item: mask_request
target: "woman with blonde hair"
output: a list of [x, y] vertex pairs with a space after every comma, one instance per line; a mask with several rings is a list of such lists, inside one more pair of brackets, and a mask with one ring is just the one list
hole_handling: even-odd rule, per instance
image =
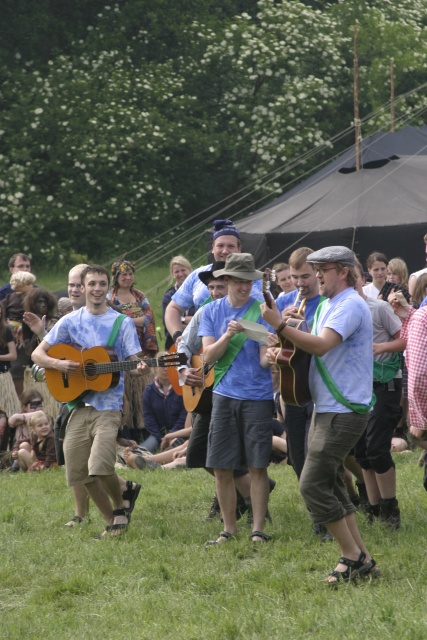
[[[182, 255], [179, 255], [172, 258], [170, 262], [170, 274], [174, 282], [171, 287], [167, 289], [163, 295], [162, 302], [162, 313], [165, 337], [165, 349], [168, 350], [173, 343], [172, 338], [168, 332], [164, 321], [166, 308], [170, 302], [172, 297], [188, 276], [192, 271], [192, 267], [189, 261]], [[190, 307], [186, 312], [182, 319], [183, 327], [189, 323], [195, 311], [194, 307]]]

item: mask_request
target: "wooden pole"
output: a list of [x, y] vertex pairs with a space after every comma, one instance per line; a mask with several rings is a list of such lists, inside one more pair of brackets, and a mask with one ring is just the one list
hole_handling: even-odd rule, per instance
[[358, 29], [356, 24], [354, 27], [354, 115], [355, 137], [355, 149], [356, 171], [360, 171], [361, 166], [360, 159], [361, 125], [359, 115], [358, 92]]
[[395, 113], [394, 94], [395, 90], [394, 83], [394, 60], [395, 59], [391, 58], [390, 63], [390, 96], [391, 118], [391, 132], [395, 132], [396, 128], [395, 117]]

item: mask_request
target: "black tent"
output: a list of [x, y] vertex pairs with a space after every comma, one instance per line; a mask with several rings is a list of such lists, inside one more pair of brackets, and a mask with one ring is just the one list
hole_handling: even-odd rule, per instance
[[258, 212], [237, 223], [245, 251], [252, 252], [259, 268], [287, 258], [297, 246], [308, 246], [316, 250], [324, 246], [337, 244], [351, 247], [364, 263], [368, 254], [375, 250], [384, 252], [389, 257], [403, 256], [411, 272], [424, 266], [424, 252], [423, 237], [427, 230], [427, 133], [425, 128], [418, 130], [408, 127], [396, 133], [390, 134], [378, 133], [362, 143], [362, 171], [355, 171], [354, 151], [347, 152], [320, 171]]

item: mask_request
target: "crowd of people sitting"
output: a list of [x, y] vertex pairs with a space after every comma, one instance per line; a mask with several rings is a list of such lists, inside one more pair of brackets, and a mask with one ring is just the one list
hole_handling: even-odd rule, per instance
[[[106, 528], [98, 537], [121, 535], [128, 525], [141, 485], [116, 475], [120, 466], [137, 470], [203, 468], [215, 478], [215, 494], [207, 517], [221, 516], [224, 528], [212, 544], [225, 544], [236, 534], [236, 520], [246, 513], [253, 543], [267, 542], [268, 498], [276, 483], [267, 474], [270, 463], [285, 464], [292, 467], [313, 522], [313, 531], [323, 541], [336, 540], [343, 556], [326, 581], [332, 585], [361, 576], [377, 577], [379, 570], [361, 538], [353, 514], [357, 507], [365, 512], [370, 522], [381, 521], [391, 531], [401, 528], [401, 506], [397, 498], [394, 453], [420, 446], [427, 454], [426, 365], [419, 363], [427, 342], [427, 267], [409, 276], [404, 260], [375, 252], [367, 258], [366, 271], [349, 248], [332, 246], [316, 252], [305, 246], [293, 251], [287, 263], [275, 263], [270, 294], [261, 288], [262, 273], [255, 268], [252, 255], [242, 253], [238, 231], [230, 220], [214, 222], [213, 263], [194, 269], [182, 255], [170, 261], [171, 287], [164, 293], [162, 308], [167, 351], [160, 351], [153, 311], [144, 293], [135, 286], [135, 264], [127, 259], [115, 261], [110, 272], [98, 265], [76, 265], [69, 271], [68, 298], [39, 287], [26, 254], [16, 254], [9, 259], [10, 282], [0, 288], [0, 469], [10, 472], [44, 471], [65, 463], [68, 483], [74, 494], [74, 515], [66, 526], [77, 526], [87, 518], [90, 497], [105, 518]], [[86, 376], [86, 363], [67, 355], [61, 358], [52, 347], [76, 342], [85, 349], [114, 347], [119, 357], [119, 382], [106, 387], [88, 386], [74, 397], [62, 399], [54, 391], [51, 370], [68, 383], [82, 369]], [[328, 416], [336, 416], [337, 428], [346, 434], [332, 452]], [[305, 369], [309, 397], [299, 400], [299, 363]], [[184, 355], [175, 372], [163, 364], [173, 352]], [[341, 373], [353, 361], [348, 381]], [[303, 352], [311, 356], [305, 365], [299, 358]], [[324, 458], [316, 458], [314, 442]], [[291, 355], [284, 363], [285, 344]], [[76, 452], [83, 440], [85, 452]], [[354, 347], [360, 349], [353, 363]]]

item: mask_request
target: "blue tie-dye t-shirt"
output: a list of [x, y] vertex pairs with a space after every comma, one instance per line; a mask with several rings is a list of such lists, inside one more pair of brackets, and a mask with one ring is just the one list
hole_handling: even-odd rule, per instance
[[[44, 339], [50, 346], [58, 344], [73, 344], [87, 349], [97, 346], [105, 346], [108, 341], [114, 322], [119, 314], [110, 307], [104, 314], [98, 315], [92, 314], [84, 307], [76, 311], [68, 314], [58, 321]], [[119, 385], [101, 392], [92, 391], [84, 396], [84, 402], [99, 410], [121, 410], [123, 402], [124, 384], [124, 373], [121, 371]], [[134, 323], [126, 316], [120, 328], [113, 348], [120, 362], [132, 355], [139, 353], [141, 349]]]

